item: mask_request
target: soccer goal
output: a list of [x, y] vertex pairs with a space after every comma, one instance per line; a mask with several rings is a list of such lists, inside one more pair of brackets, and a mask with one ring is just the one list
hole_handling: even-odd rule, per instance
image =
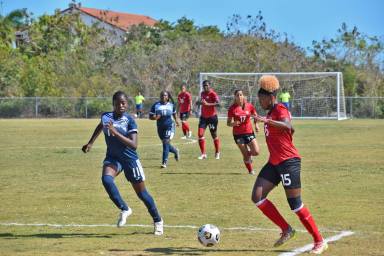
[[202, 91], [202, 81], [209, 80], [213, 89], [216, 91], [220, 98], [221, 102], [219, 109], [219, 116], [225, 117], [228, 107], [233, 103], [233, 94], [236, 89], [242, 89], [249, 102], [255, 105], [257, 111], [261, 114], [265, 114], [258, 102], [257, 93], [259, 89], [258, 82], [259, 78], [263, 75], [275, 75], [280, 81], [279, 94], [284, 87], [290, 93], [290, 110], [293, 118], [310, 119], [333, 119], [342, 120], [347, 118], [346, 112], [343, 82], [343, 77], [341, 72], [299, 72], [295, 73], [200, 73], [200, 91]]

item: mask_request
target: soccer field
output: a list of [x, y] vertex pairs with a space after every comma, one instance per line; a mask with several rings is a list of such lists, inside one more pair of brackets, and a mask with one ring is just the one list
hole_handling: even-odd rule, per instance
[[[220, 161], [213, 158], [213, 145], [210, 135], [206, 132], [208, 160], [199, 161], [195, 158], [200, 154], [196, 140], [180, 140], [181, 133], [179, 128], [172, 143], [180, 149], [182, 159], [178, 163], [171, 159], [167, 169], [160, 169], [162, 147], [156, 133], [155, 121], [138, 120], [139, 132], [139, 152], [146, 176], [146, 185], [156, 202], [165, 223], [165, 235], [160, 237], [152, 235], [153, 227], [152, 220], [144, 205], [136, 196], [132, 188], [123, 175], [117, 176], [116, 182], [122, 195], [133, 211], [125, 227], [118, 229], [115, 225], [119, 213], [108, 197], [101, 183], [101, 164], [105, 154], [104, 136], [99, 137], [90, 153], [84, 155], [80, 149], [86, 143], [99, 120], [68, 119], [16, 120], [0, 120], [0, 255], [300, 255], [312, 241], [296, 216], [290, 210], [281, 186], [277, 187], [269, 197], [293, 227], [300, 231], [296, 238], [280, 248], [271, 247], [279, 235], [279, 231], [256, 207], [251, 201], [251, 191], [256, 177], [248, 175], [242, 162], [242, 157], [233, 140], [230, 129], [222, 119], [219, 125], [219, 135], [222, 141], [222, 152]], [[384, 120], [356, 120], [336, 121], [294, 120], [295, 131], [294, 142], [303, 158], [302, 167], [303, 201], [308, 206], [325, 238], [331, 239], [329, 248], [324, 255], [383, 255], [384, 247]], [[197, 228], [206, 223], [216, 224], [221, 230], [221, 241], [215, 248], [203, 248], [196, 239]], [[259, 170], [267, 160], [268, 156], [264, 135], [260, 133], [258, 140], [261, 147], [261, 155], [254, 160], [255, 170]], [[195, 136], [197, 129], [197, 119], [190, 119]]]

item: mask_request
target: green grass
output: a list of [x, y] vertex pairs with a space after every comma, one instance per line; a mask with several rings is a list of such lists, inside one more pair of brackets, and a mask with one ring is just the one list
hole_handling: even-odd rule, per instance
[[[271, 247], [279, 233], [275, 226], [260, 213], [250, 200], [251, 192], [255, 177], [247, 175], [239, 151], [233, 141], [231, 130], [221, 120], [218, 132], [222, 141], [222, 160], [213, 159], [213, 141], [207, 138], [208, 160], [198, 161], [199, 150], [197, 144], [184, 144], [179, 130], [173, 141], [180, 149], [182, 160], [178, 163], [170, 159], [168, 170], [159, 169], [161, 159], [161, 146], [156, 134], [155, 123], [147, 120], [139, 120], [139, 152], [146, 176], [146, 185], [156, 202], [166, 225], [191, 225], [198, 226], [210, 222], [221, 228], [222, 239], [218, 246], [211, 248], [204, 248], [196, 241], [196, 229], [170, 227], [165, 229], [165, 235], [161, 237], [153, 236], [151, 227], [59, 227], [37, 226], [7, 226], [3, 223], [98, 224], [115, 224], [119, 212], [110, 201], [100, 181], [101, 163], [105, 154], [104, 138], [100, 137], [89, 154], [82, 154], [80, 147], [87, 142], [98, 120], [0, 120], [0, 242], [0, 255], [275, 255], [311, 243], [311, 236], [301, 231], [295, 240], [278, 249]], [[302, 167], [303, 201], [308, 206], [325, 237], [334, 236], [340, 230], [352, 230], [356, 234], [331, 243], [326, 255], [382, 255], [384, 234], [384, 120], [300, 121], [296, 120], [294, 141], [303, 158]], [[120, 175], [116, 181], [124, 198], [134, 211], [128, 222], [132, 224], [152, 225], [152, 221], [143, 204], [136, 196], [124, 176]], [[280, 185], [269, 197], [278, 207], [281, 212], [296, 229], [304, 230], [296, 216], [290, 210]], [[262, 152], [254, 161], [257, 171], [264, 165], [268, 155], [263, 134], [257, 136]], [[266, 230], [227, 230], [232, 227], [258, 227]], [[196, 135], [197, 120], [191, 119], [191, 127]]]

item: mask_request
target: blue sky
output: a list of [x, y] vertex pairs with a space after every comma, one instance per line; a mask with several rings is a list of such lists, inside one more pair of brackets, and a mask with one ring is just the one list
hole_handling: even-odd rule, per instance
[[[197, 26], [217, 25], [221, 30], [225, 30], [226, 23], [233, 14], [240, 14], [243, 18], [247, 15], [256, 16], [260, 10], [269, 29], [273, 29], [280, 33], [287, 33], [290, 39], [302, 47], [311, 46], [312, 40], [332, 39], [337, 33], [337, 29], [341, 27], [342, 22], [346, 22], [349, 28], [357, 26], [360, 32], [373, 36], [377, 36], [384, 40], [384, 0], [262, 0], [144, 0], [115, 0], [111, 1], [91, 0], [82, 0], [82, 6], [86, 7], [111, 10], [146, 15], [156, 19], [162, 19], [173, 22], [184, 16], [193, 20]], [[25, 8], [34, 13], [35, 17], [45, 13], [52, 14], [55, 9], [65, 9], [71, 1], [57, 0], [59, 1], [45, 0], [28, 1], [24, 0], [0, 0], [2, 7], [0, 11], [4, 15], [17, 8]]]

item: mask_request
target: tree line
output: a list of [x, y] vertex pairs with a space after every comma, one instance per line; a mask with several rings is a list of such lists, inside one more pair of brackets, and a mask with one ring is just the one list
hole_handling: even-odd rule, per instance
[[[288, 72], [341, 71], [344, 75], [345, 95], [350, 96], [384, 96], [383, 56], [383, 41], [379, 37], [367, 35], [359, 31], [357, 27], [349, 28], [346, 24], [342, 24], [335, 37], [329, 40], [313, 41], [312, 46], [305, 50], [289, 39], [289, 35], [268, 29], [261, 12], [256, 15], [249, 15], [245, 17], [234, 15], [228, 20], [226, 30], [222, 31], [216, 26], [197, 26], [193, 20], [183, 17], [173, 23], [162, 19], [153, 27], [138, 25], [130, 28], [122, 45], [112, 45], [105, 37], [105, 33], [95, 25], [90, 27], [85, 25], [76, 14], [63, 16], [58, 10], [54, 15], [43, 15], [34, 20], [25, 8], [0, 17], [0, 97], [71, 96], [86, 97], [109, 96], [116, 90], [123, 89], [129, 94], [136, 94], [139, 90], [146, 96], [157, 96], [161, 89], [173, 90], [184, 82], [191, 86], [192, 91], [197, 92], [198, 72]], [[15, 47], [13, 43], [15, 31], [28, 30], [29, 40]]]

